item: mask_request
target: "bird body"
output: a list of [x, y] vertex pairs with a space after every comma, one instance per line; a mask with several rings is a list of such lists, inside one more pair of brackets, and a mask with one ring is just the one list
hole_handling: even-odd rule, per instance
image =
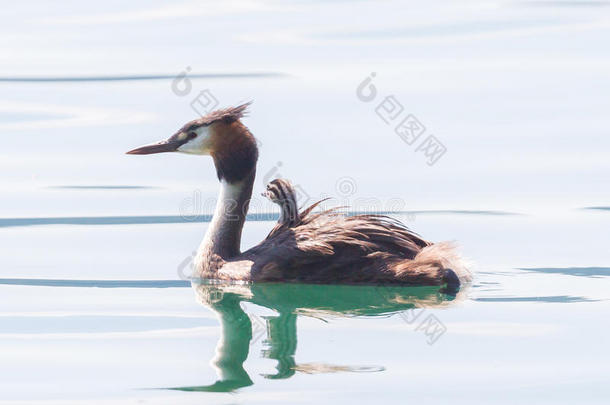
[[319, 202], [299, 212], [294, 191], [289, 182], [272, 182], [265, 195], [280, 205], [282, 211], [279, 221], [264, 241], [244, 252], [240, 251], [241, 234], [253, 188], [258, 151], [254, 137], [240, 121], [248, 104], [217, 111], [188, 123], [166, 141], [132, 150], [128, 154], [145, 154], [174, 151], [212, 156], [221, 185], [220, 196], [211, 222], [198, 251], [195, 262], [197, 275], [201, 278], [261, 282], [273, 281], [336, 284], [360, 284], [455, 285], [470, 279], [470, 275], [451, 245], [447, 243], [433, 244], [423, 239], [396, 220], [380, 215], [365, 215], [347, 216], [336, 209], [314, 211]]

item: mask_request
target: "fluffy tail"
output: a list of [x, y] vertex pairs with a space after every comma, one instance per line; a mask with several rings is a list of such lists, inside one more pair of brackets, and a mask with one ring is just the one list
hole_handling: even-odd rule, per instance
[[403, 278], [407, 281], [422, 281], [425, 279], [430, 284], [442, 285], [446, 284], [448, 290], [456, 290], [463, 284], [472, 281], [472, 274], [468, 269], [464, 260], [459, 254], [453, 243], [447, 242], [440, 242], [424, 247], [416, 256], [413, 260], [402, 261], [396, 265], [394, 270], [399, 278]]

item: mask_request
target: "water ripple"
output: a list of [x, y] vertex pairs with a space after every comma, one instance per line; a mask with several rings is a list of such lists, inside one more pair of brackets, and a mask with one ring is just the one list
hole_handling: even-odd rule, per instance
[[561, 274], [575, 276], [597, 278], [610, 276], [610, 267], [568, 267], [566, 268], [520, 268], [520, 270], [531, 272], [545, 273], [550, 274]]
[[57, 287], [85, 287], [108, 288], [183, 288], [192, 286], [189, 281], [179, 280], [82, 280], [60, 279], [28, 279], [4, 278], [0, 280], [0, 285], [38, 286]]
[[[201, 223], [211, 222], [212, 215], [200, 215], [192, 217], [186, 217], [177, 215], [171, 216], [158, 216], [150, 215], [148, 216], [110, 216], [88, 217], [46, 217], [24, 218], [0, 218], [0, 228], [5, 227], [33, 226], [42, 225], [123, 225], [146, 224], [169, 224], [192, 223], [196, 222]], [[345, 213], [348, 215], [360, 215], [364, 214], [387, 215], [407, 215], [446, 214], [469, 215], [489, 215], [494, 216], [521, 215], [521, 214], [499, 211], [439, 210], [430, 210], [426, 211], [350, 211]], [[279, 217], [279, 213], [254, 213], [247, 215], [247, 221], [277, 221]]]
[[[172, 80], [176, 78], [176, 74], [161, 74], [159, 75], [124, 75], [102, 76], [87, 76], [77, 77], [73, 76], [55, 77], [0, 77], [0, 82], [80, 82], [135, 81], [168, 80]], [[189, 74], [189, 79], [204, 78], [208, 79], [225, 78], [235, 79], [242, 78], [263, 78], [284, 77], [288, 76], [284, 73], [272, 72], [260, 72], [258, 73], [220, 73], [198, 74]]]
[[585, 297], [579, 296], [569, 296], [563, 295], [561, 296], [542, 296], [520, 297], [488, 297], [474, 298], [475, 301], [486, 302], [533, 302], [556, 303], [564, 303], [587, 302], [595, 302], [599, 300], [590, 299]]

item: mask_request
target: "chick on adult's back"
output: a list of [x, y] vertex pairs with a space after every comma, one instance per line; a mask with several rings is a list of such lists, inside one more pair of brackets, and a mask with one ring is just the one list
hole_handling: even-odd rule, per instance
[[[299, 212], [297, 208], [296, 194], [290, 182], [284, 179], [275, 179], [269, 183], [263, 195], [281, 207], [280, 219], [264, 242], [243, 253], [244, 256], [266, 256], [272, 259], [257, 266], [265, 279], [272, 280], [276, 277], [284, 281], [289, 274], [294, 281], [332, 283], [374, 283], [391, 284], [395, 283], [433, 285], [447, 284], [454, 286], [460, 282], [470, 280], [470, 275], [449, 243], [433, 244], [423, 239], [399, 222], [387, 216], [370, 214], [347, 216], [336, 208], [314, 212], [320, 201]], [[296, 269], [289, 273], [290, 268]]]

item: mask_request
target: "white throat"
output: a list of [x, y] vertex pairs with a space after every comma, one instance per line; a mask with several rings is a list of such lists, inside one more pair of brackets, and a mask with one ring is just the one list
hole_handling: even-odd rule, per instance
[[215, 230], [219, 229], [224, 224], [228, 222], [234, 222], [239, 220], [237, 213], [242, 209], [240, 206], [241, 196], [243, 192], [243, 183], [231, 184], [222, 179], [219, 195], [213, 216], [209, 227], [204, 238], [204, 243], [207, 239], [211, 240]]
[[244, 224], [252, 188], [252, 180], [247, 180], [237, 183], [229, 183], [223, 180], [221, 182], [220, 193], [212, 219], [206, 232], [198, 251], [196, 262], [196, 268], [200, 270], [205, 270], [207, 263], [210, 263], [217, 259], [229, 259], [240, 254], [240, 245], [242, 228]]

